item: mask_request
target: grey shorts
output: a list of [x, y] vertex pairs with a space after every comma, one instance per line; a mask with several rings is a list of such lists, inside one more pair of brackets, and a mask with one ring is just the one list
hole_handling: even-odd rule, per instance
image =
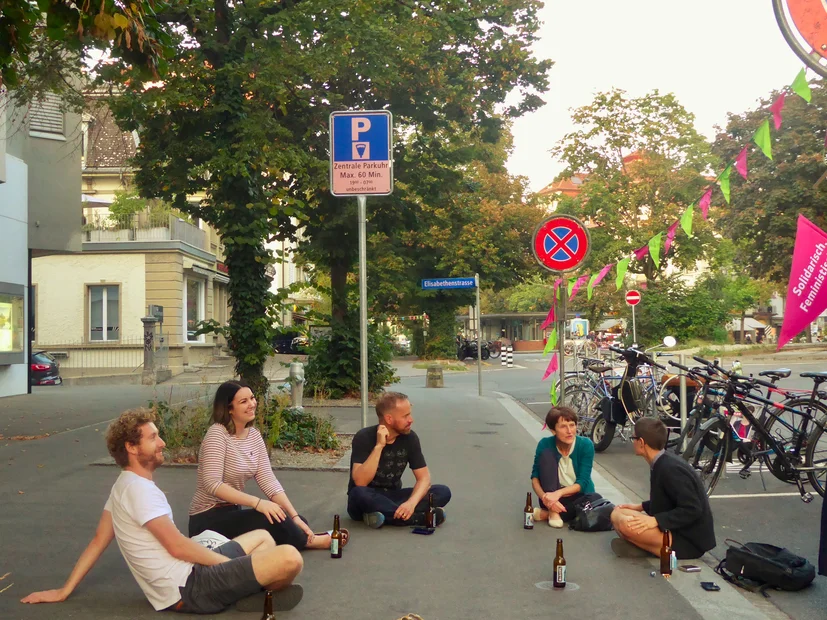
[[234, 541], [230, 541], [213, 550], [217, 553], [229, 557], [231, 561], [211, 566], [198, 565], [194, 566], [184, 586], [180, 587], [181, 601], [170, 607], [169, 610], [183, 613], [204, 614], [217, 614], [241, 599], [261, 591], [262, 587], [256, 580], [253, 569], [251, 556], [246, 554], [240, 544]]

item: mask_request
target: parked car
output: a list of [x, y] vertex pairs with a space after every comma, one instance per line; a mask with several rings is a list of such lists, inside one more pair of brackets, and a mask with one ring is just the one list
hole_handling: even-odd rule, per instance
[[62, 379], [59, 373], [59, 363], [52, 355], [45, 351], [33, 351], [30, 358], [31, 376], [31, 386], [46, 385], [62, 385]]
[[276, 336], [273, 340], [273, 348], [275, 353], [284, 354], [302, 354], [306, 352], [306, 348], [309, 343], [307, 336], [297, 331], [287, 331]]

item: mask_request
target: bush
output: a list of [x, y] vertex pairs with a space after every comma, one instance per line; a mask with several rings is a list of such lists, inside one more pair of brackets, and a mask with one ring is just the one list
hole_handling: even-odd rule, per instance
[[308, 448], [313, 448], [325, 450], [333, 450], [340, 448], [340, 442], [336, 434], [331, 418], [320, 418], [310, 413], [283, 406], [281, 399], [272, 399], [265, 415], [266, 439], [269, 446], [292, 450], [300, 450]]
[[185, 455], [195, 456], [206, 432], [212, 422], [212, 414], [211, 407], [206, 401], [178, 406], [171, 406], [168, 402], [161, 400], [154, 400], [147, 403], [156, 413], [156, 425], [170, 455], [174, 458]]
[[[309, 346], [309, 358], [305, 371], [306, 393], [313, 394], [326, 393], [330, 398], [357, 397], [360, 393], [360, 341], [358, 324], [354, 319], [343, 323], [333, 323], [331, 332], [315, 339]], [[385, 386], [399, 381], [390, 362], [393, 356], [393, 350], [389, 337], [378, 330], [376, 326], [369, 324], [368, 337], [368, 392], [374, 394], [382, 391]]]

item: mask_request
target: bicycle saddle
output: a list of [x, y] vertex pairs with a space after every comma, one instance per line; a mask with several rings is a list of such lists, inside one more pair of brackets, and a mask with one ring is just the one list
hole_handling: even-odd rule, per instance
[[808, 372], [800, 373], [800, 377], [805, 378], [812, 378], [818, 382], [827, 381], [827, 371], [819, 371], [817, 372]]
[[609, 371], [613, 369], [613, 367], [600, 364], [591, 364], [587, 367], [590, 371], [601, 374]]
[[778, 369], [761, 371], [758, 374], [763, 377], [770, 377], [775, 379], [788, 378], [791, 374], [791, 370], [787, 368], [780, 368]]

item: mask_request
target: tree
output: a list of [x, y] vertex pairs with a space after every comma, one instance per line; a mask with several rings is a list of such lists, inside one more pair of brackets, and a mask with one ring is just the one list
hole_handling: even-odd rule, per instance
[[[787, 96], [783, 112], [783, 124], [780, 130], [773, 133], [772, 147], [773, 159], [769, 160], [758, 149], [752, 149], [748, 157], [748, 178], [745, 182], [735, 171], [731, 176], [731, 203], [716, 208], [716, 217], [726, 235], [741, 244], [740, 263], [750, 275], [759, 280], [768, 280], [782, 286], [786, 284], [790, 272], [798, 214], [802, 214], [822, 228], [827, 227], [827, 184], [823, 183], [825, 130], [827, 118], [827, 89], [820, 81], [811, 84], [812, 102], [808, 104], [797, 96]], [[745, 145], [749, 144], [756, 129], [769, 116], [768, 107], [778, 96], [779, 92], [772, 92], [756, 109], [729, 116], [725, 132], [719, 131], [712, 149], [723, 161], [733, 161]]]
[[[236, 358], [236, 371], [262, 392], [267, 386], [261, 370], [271, 350], [270, 342], [278, 299], [270, 293], [265, 268], [273, 259], [264, 243], [292, 237], [303, 226], [313, 262], [330, 270], [333, 319], [344, 326], [347, 308], [347, 277], [356, 259], [354, 201], [342, 201], [328, 195], [326, 123], [331, 110], [391, 108], [397, 119], [398, 137], [410, 131], [426, 131], [433, 135], [459, 121], [497, 134], [501, 122], [492, 114], [516, 84], [523, 95], [505, 112], [512, 116], [537, 107], [549, 63], [532, 60], [528, 49], [537, 28], [537, 1], [525, 0], [507, 5], [456, 0], [440, 3], [439, 8], [413, 0], [309, 0], [274, 3], [229, 3], [224, 0], [195, 0], [158, 18], [175, 25], [179, 45], [163, 83], [147, 86], [133, 79], [113, 104], [122, 128], [140, 131], [136, 181], [143, 195], [160, 197], [212, 225], [222, 235], [231, 278], [229, 286], [232, 313], [227, 333]], [[400, 185], [423, 182], [403, 165], [396, 169]], [[196, 205], [188, 203], [188, 196], [202, 192], [206, 198]]]
[[[646, 245], [653, 236], [668, 229], [701, 194], [708, 181], [706, 174], [714, 161], [706, 141], [694, 128], [694, 117], [670, 94], [662, 95], [656, 90], [642, 97], [630, 99], [621, 89], [597, 94], [592, 104], [573, 111], [572, 120], [577, 129], [567, 134], [552, 150], [552, 154], [566, 164], [566, 169], [557, 178], [564, 178], [577, 174], [586, 179], [578, 196], [561, 200], [556, 211], [576, 216], [585, 222], [590, 230], [592, 251], [580, 273], [594, 273], [605, 265], [630, 255], [633, 250]], [[693, 227], [693, 238], [689, 241], [680, 230], [668, 255], [662, 255], [658, 266], [648, 254], [642, 261], [632, 260], [628, 272], [643, 274], [650, 285], [665, 274], [668, 268], [691, 268], [715, 246], [711, 228], [696, 216]], [[621, 309], [622, 298], [611, 286], [613, 271], [596, 291], [593, 300], [588, 302], [585, 295], [576, 297], [574, 305], [595, 320], [607, 312]]]
[[11, 89], [14, 102], [22, 106], [42, 97], [47, 92], [56, 92], [72, 107], [80, 109], [83, 105], [79, 76], [85, 65], [95, 65], [112, 79], [127, 67], [137, 69], [144, 78], [156, 78], [164, 72], [171, 39], [165, 25], [156, 19], [156, 13], [169, 7], [171, 3], [158, 0], [135, 0], [128, 2], [109, 0], [74, 2], [63, 0], [6, 0], [0, 9], [0, 87]]

